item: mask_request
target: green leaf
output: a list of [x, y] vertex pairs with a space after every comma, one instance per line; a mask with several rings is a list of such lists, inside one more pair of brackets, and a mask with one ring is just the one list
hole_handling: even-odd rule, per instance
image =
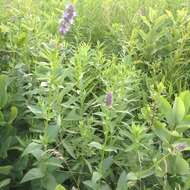
[[159, 103], [159, 107], [162, 113], [166, 112], [170, 112], [172, 110], [171, 106], [167, 100], [163, 97], [162, 96], [158, 98]]
[[46, 189], [47, 190], [52, 190], [56, 188], [57, 183], [55, 178], [52, 174], [48, 174], [44, 177], [45, 179], [43, 181], [44, 186]]
[[190, 170], [188, 162], [181, 157], [183, 156], [177, 155], [176, 158], [174, 166], [175, 166], [176, 173], [181, 175], [185, 175], [190, 173]]
[[8, 83], [8, 77], [5, 75], [0, 75], [0, 109], [4, 107], [7, 103], [8, 99], [7, 89]]
[[85, 162], [91, 174], [93, 173], [93, 170], [90, 162], [86, 159], [84, 159]]
[[75, 110], [73, 108], [73, 111], [72, 109], [64, 119], [66, 121], [76, 121], [81, 119], [81, 117], [77, 114]]
[[137, 178], [140, 179], [146, 178], [154, 174], [154, 169], [147, 169], [137, 172], [136, 173]]
[[56, 190], [66, 190], [64, 186], [61, 185], [57, 185], [55, 189]]
[[97, 188], [97, 184], [93, 184], [91, 180], [87, 180], [82, 183], [87, 186], [88, 187], [89, 187], [94, 190], [98, 189]]
[[97, 190], [99, 183], [98, 185], [98, 181], [102, 178], [102, 175], [101, 174], [97, 172], [93, 172], [92, 178], [93, 179], [82, 182], [87, 186], [93, 189], [93, 190]]
[[96, 142], [92, 142], [88, 145], [91, 147], [102, 150], [102, 145], [100, 143]]
[[14, 105], [12, 108], [11, 106], [11, 111], [9, 117], [9, 122], [10, 124], [16, 119], [17, 115], [18, 112], [16, 107]]
[[185, 175], [190, 174], [190, 170], [188, 162], [184, 159], [183, 158], [182, 154], [177, 153], [179, 154], [169, 156], [167, 160], [167, 167], [168, 173], [172, 174], [173, 175]]
[[33, 105], [29, 105], [31, 106], [27, 106], [30, 111], [39, 118], [43, 118], [43, 112], [41, 108], [37, 106]]
[[127, 174], [124, 170], [120, 175], [118, 182], [117, 181], [117, 186], [116, 190], [127, 190], [128, 189], [127, 186]]
[[111, 156], [109, 157], [103, 161], [102, 165], [103, 173], [106, 173], [107, 171], [111, 166], [113, 162], [113, 157]]
[[183, 125], [177, 125], [176, 127], [176, 131], [179, 131], [177, 132], [182, 133], [189, 129], [190, 129], [190, 125], [186, 125], [182, 124]]
[[37, 179], [43, 178], [45, 175], [39, 168], [33, 168], [31, 169], [26, 173], [21, 181], [21, 183], [25, 183], [25, 182]]
[[111, 190], [111, 189], [108, 184], [103, 184], [102, 186], [101, 184], [100, 190]]
[[71, 177], [72, 179], [72, 175], [71, 172], [68, 171], [58, 170], [54, 172], [54, 175], [58, 184], [61, 184], [65, 182], [65, 181], [70, 179]]
[[190, 175], [187, 175], [187, 176], [184, 181], [185, 181], [184, 189], [182, 190], [189, 190], [190, 186]]
[[11, 171], [12, 170], [12, 166], [10, 165], [6, 165], [8, 166], [1, 166], [0, 169], [0, 174], [4, 175], [8, 175]]
[[40, 159], [43, 153], [42, 146], [43, 145], [33, 142], [29, 144], [24, 151], [22, 155], [23, 156], [30, 154], [32, 154], [38, 161]]
[[72, 146], [68, 144], [64, 141], [62, 141], [62, 144], [65, 149], [69, 154], [72, 158], [76, 159], [76, 157]]
[[119, 148], [116, 147], [108, 146], [104, 146], [106, 147], [103, 147], [103, 150], [106, 152], [113, 152], [117, 153], [117, 149]]
[[183, 125], [190, 125], [190, 114], [188, 115], [186, 115], [183, 120], [180, 124]]
[[181, 98], [177, 97], [175, 100], [173, 108], [174, 113], [176, 122], [178, 124], [182, 121], [185, 115], [185, 107], [183, 101], [182, 102]]
[[48, 143], [51, 143], [56, 142], [58, 135], [59, 130], [59, 126], [57, 125], [49, 125], [45, 130], [45, 136], [47, 139]]
[[100, 180], [102, 177], [102, 175], [101, 174], [97, 172], [93, 172], [92, 181], [93, 184], [97, 184], [95, 183]]
[[133, 172], [129, 172], [127, 175], [127, 179], [132, 181], [136, 181], [138, 179], [135, 173]]
[[3, 139], [4, 139], [3, 142], [2, 141], [1, 137], [0, 139], [2, 144], [3, 143], [3, 145], [4, 146], [0, 146], [0, 158], [6, 158], [7, 156], [7, 152], [9, 149], [11, 145], [12, 139], [14, 137], [10, 136], [5, 136]]
[[185, 108], [185, 112], [188, 113], [190, 106], [190, 100], [189, 102], [190, 98], [190, 91], [185, 91], [181, 93], [180, 93], [179, 97], [180, 97], [184, 104]]
[[170, 140], [172, 136], [170, 132], [164, 125], [165, 124], [159, 123], [161, 122], [156, 122], [154, 126], [153, 125], [153, 130], [158, 137], [163, 141], [167, 143], [169, 143]]
[[0, 189], [10, 184], [11, 180], [12, 179], [9, 178], [5, 179], [1, 181], [0, 182]]
[[55, 170], [59, 168], [63, 168], [63, 166], [61, 165], [63, 161], [60, 159], [53, 157], [51, 158], [50, 158], [46, 161], [43, 162], [43, 164], [45, 167], [46, 169], [48, 166], [48, 171], [50, 172], [54, 172]]
[[169, 124], [173, 124], [175, 122], [174, 119], [173, 111], [171, 105], [169, 103], [164, 97], [160, 96], [158, 99], [159, 108], [161, 113], [164, 115], [167, 120]]

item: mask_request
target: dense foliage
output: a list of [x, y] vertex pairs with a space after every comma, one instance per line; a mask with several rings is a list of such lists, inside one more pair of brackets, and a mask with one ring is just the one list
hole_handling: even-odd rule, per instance
[[71, 2], [60, 0], [0, 0], [0, 189], [5, 190], [131, 190], [190, 190], [190, 184], [190, 78], [190, 0], [80, 0]]

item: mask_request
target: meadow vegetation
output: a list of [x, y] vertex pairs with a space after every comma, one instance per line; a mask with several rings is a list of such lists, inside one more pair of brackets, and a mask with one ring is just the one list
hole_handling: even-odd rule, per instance
[[[190, 190], [190, 184], [190, 58], [190, 0], [78, 0], [73, 1], [59, 0], [0, 0], [0, 189], [5, 190], [160, 190]], [[72, 15], [67, 14], [64, 10], [72, 11]]]

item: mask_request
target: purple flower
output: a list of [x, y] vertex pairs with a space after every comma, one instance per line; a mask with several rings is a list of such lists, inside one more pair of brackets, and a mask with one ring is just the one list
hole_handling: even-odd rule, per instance
[[106, 97], [105, 102], [107, 107], [111, 108], [113, 103], [113, 96], [112, 92], [108, 92], [106, 95]]
[[60, 24], [59, 31], [61, 35], [65, 35], [70, 29], [72, 24], [74, 23], [74, 19], [76, 16], [76, 12], [75, 8], [73, 4], [68, 4], [70, 5], [67, 5], [61, 19], [60, 20]]

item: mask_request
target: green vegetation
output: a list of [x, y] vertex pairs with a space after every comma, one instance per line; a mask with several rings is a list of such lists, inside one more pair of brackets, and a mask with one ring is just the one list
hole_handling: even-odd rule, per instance
[[60, 23], [63, 31], [59, 32], [60, 25], [59, 21], [68, 1], [58, 0], [0, 0], [0, 190], [126, 190], [190, 190], [190, 184], [190, 50], [190, 0], [80, 0], [72, 2], [77, 14], [72, 25], [67, 26], [70, 30], [66, 32], [64, 22]]

